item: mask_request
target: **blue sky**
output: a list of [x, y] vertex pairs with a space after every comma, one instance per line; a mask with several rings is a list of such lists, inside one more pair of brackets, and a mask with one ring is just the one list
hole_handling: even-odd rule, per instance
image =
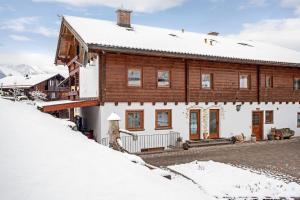
[[285, 46], [300, 51], [300, 0], [166, 0], [162, 1], [158, 0], [117, 0], [113, 1], [107, 0], [90, 0], [87, 5], [84, 0], [0, 0], [0, 64], [9, 63], [17, 64], [27, 62], [28, 64], [43, 65], [52, 65], [57, 42], [57, 36], [60, 24], [60, 19], [57, 15], [71, 15], [111, 20], [115, 20], [115, 9], [121, 6], [134, 10], [133, 23], [155, 26], [177, 29], [185, 28], [186, 30], [200, 32], [216, 31], [225, 36], [236, 37], [240, 37], [244, 39], [260, 40]]

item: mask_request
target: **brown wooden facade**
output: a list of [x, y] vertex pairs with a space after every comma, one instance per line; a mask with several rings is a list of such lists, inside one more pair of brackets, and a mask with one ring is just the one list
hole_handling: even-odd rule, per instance
[[[300, 68], [255, 65], [196, 60], [185, 60], [181, 59], [135, 55], [110, 53], [100, 55], [103, 60], [100, 63], [100, 74], [103, 73], [101, 77], [102, 93], [102, 102], [279, 102], [300, 102], [300, 91], [294, 89], [294, 78], [300, 77]], [[140, 68], [142, 71], [142, 87], [127, 87], [127, 70], [133, 68]], [[170, 87], [166, 88], [161, 88], [157, 87], [157, 70], [170, 70]], [[202, 89], [201, 84], [201, 73], [207, 73], [212, 74], [212, 89]], [[239, 89], [239, 78], [241, 74], [249, 76], [250, 81], [248, 89]], [[272, 76], [272, 88], [266, 88], [266, 75]]]
[[[65, 21], [63, 22], [61, 29], [56, 58], [56, 64], [67, 64], [70, 74], [70, 88], [69, 99], [79, 99], [79, 67], [84, 61], [85, 51], [92, 52], [99, 55], [99, 99], [101, 103], [110, 102], [200, 102], [300, 102], [300, 90], [294, 90], [294, 78], [300, 78], [300, 67], [289, 67], [284, 64], [281, 67], [280, 63], [271, 63], [259, 61], [245, 61], [234, 59], [222, 59], [212, 58], [208, 59], [184, 58], [166, 53], [158, 53], [154, 56], [154, 52], [148, 53], [122, 49], [109, 50], [92, 45], [90, 49], [80, 38]], [[142, 83], [141, 87], [128, 87], [127, 82], [127, 69], [137, 68], [142, 70]], [[157, 70], [170, 70], [170, 87], [163, 88], [157, 87]], [[204, 90], [201, 86], [201, 74], [208, 73], [212, 75], [212, 87]], [[241, 89], [239, 79], [240, 75], [247, 75], [249, 78], [249, 88], [245, 89]], [[266, 76], [272, 76], [272, 88], [266, 88]]]

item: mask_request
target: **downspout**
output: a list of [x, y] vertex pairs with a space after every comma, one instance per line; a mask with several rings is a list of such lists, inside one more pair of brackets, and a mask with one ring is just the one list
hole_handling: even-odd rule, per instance
[[259, 65], [255, 68], [257, 68], [256, 72], [257, 70], [257, 101], [259, 104], [261, 99], [260, 96], [261, 85], [260, 70], [260, 66]]
[[188, 104], [190, 100], [189, 95], [189, 68], [187, 59], [184, 59], [185, 71], [185, 103]]

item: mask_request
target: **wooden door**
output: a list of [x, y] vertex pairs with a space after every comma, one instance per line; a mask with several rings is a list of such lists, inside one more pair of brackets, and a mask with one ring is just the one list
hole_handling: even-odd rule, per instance
[[211, 109], [209, 112], [209, 138], [214, 139], [219, 138], [219, 110], [217, 109]]
[[200, 140], [200, 110], [190, 110], [190, 117], [189, 130], [190, 140]]
[[252, 114], [252, 133], [256, 135], [256, 139], [258, 140], [262, 140], [263, 138], [263, 111], [253, 111]]

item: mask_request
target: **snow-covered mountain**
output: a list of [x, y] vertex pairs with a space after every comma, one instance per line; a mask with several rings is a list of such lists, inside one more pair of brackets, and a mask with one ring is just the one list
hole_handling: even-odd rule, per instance
[[11, 65], [0, 65], [0, 79], [6, 76], [12, 76], [19, 75], [23, 76], [29, 74], [33, 75], [37, 74], [52, 73], [59, 73], [64, 76], [66, 77], [68, 73], [66, 67], [60, 67], [54, 68], [56, 67], [50, 68], [49, 66], [49, 70], [44, 69], [46, 68], [41, 68], [24, 64], [15, 65], [9, 64]]
[[41, 70], [25, 64], [20, 64], [22, 65], [0, 65], [0, 70], [5, 76], [18, 75], [35, 74], [44, 73], [46, 73]]
[[5, 77], [6, 76], [0, 69], [0, 79]]

